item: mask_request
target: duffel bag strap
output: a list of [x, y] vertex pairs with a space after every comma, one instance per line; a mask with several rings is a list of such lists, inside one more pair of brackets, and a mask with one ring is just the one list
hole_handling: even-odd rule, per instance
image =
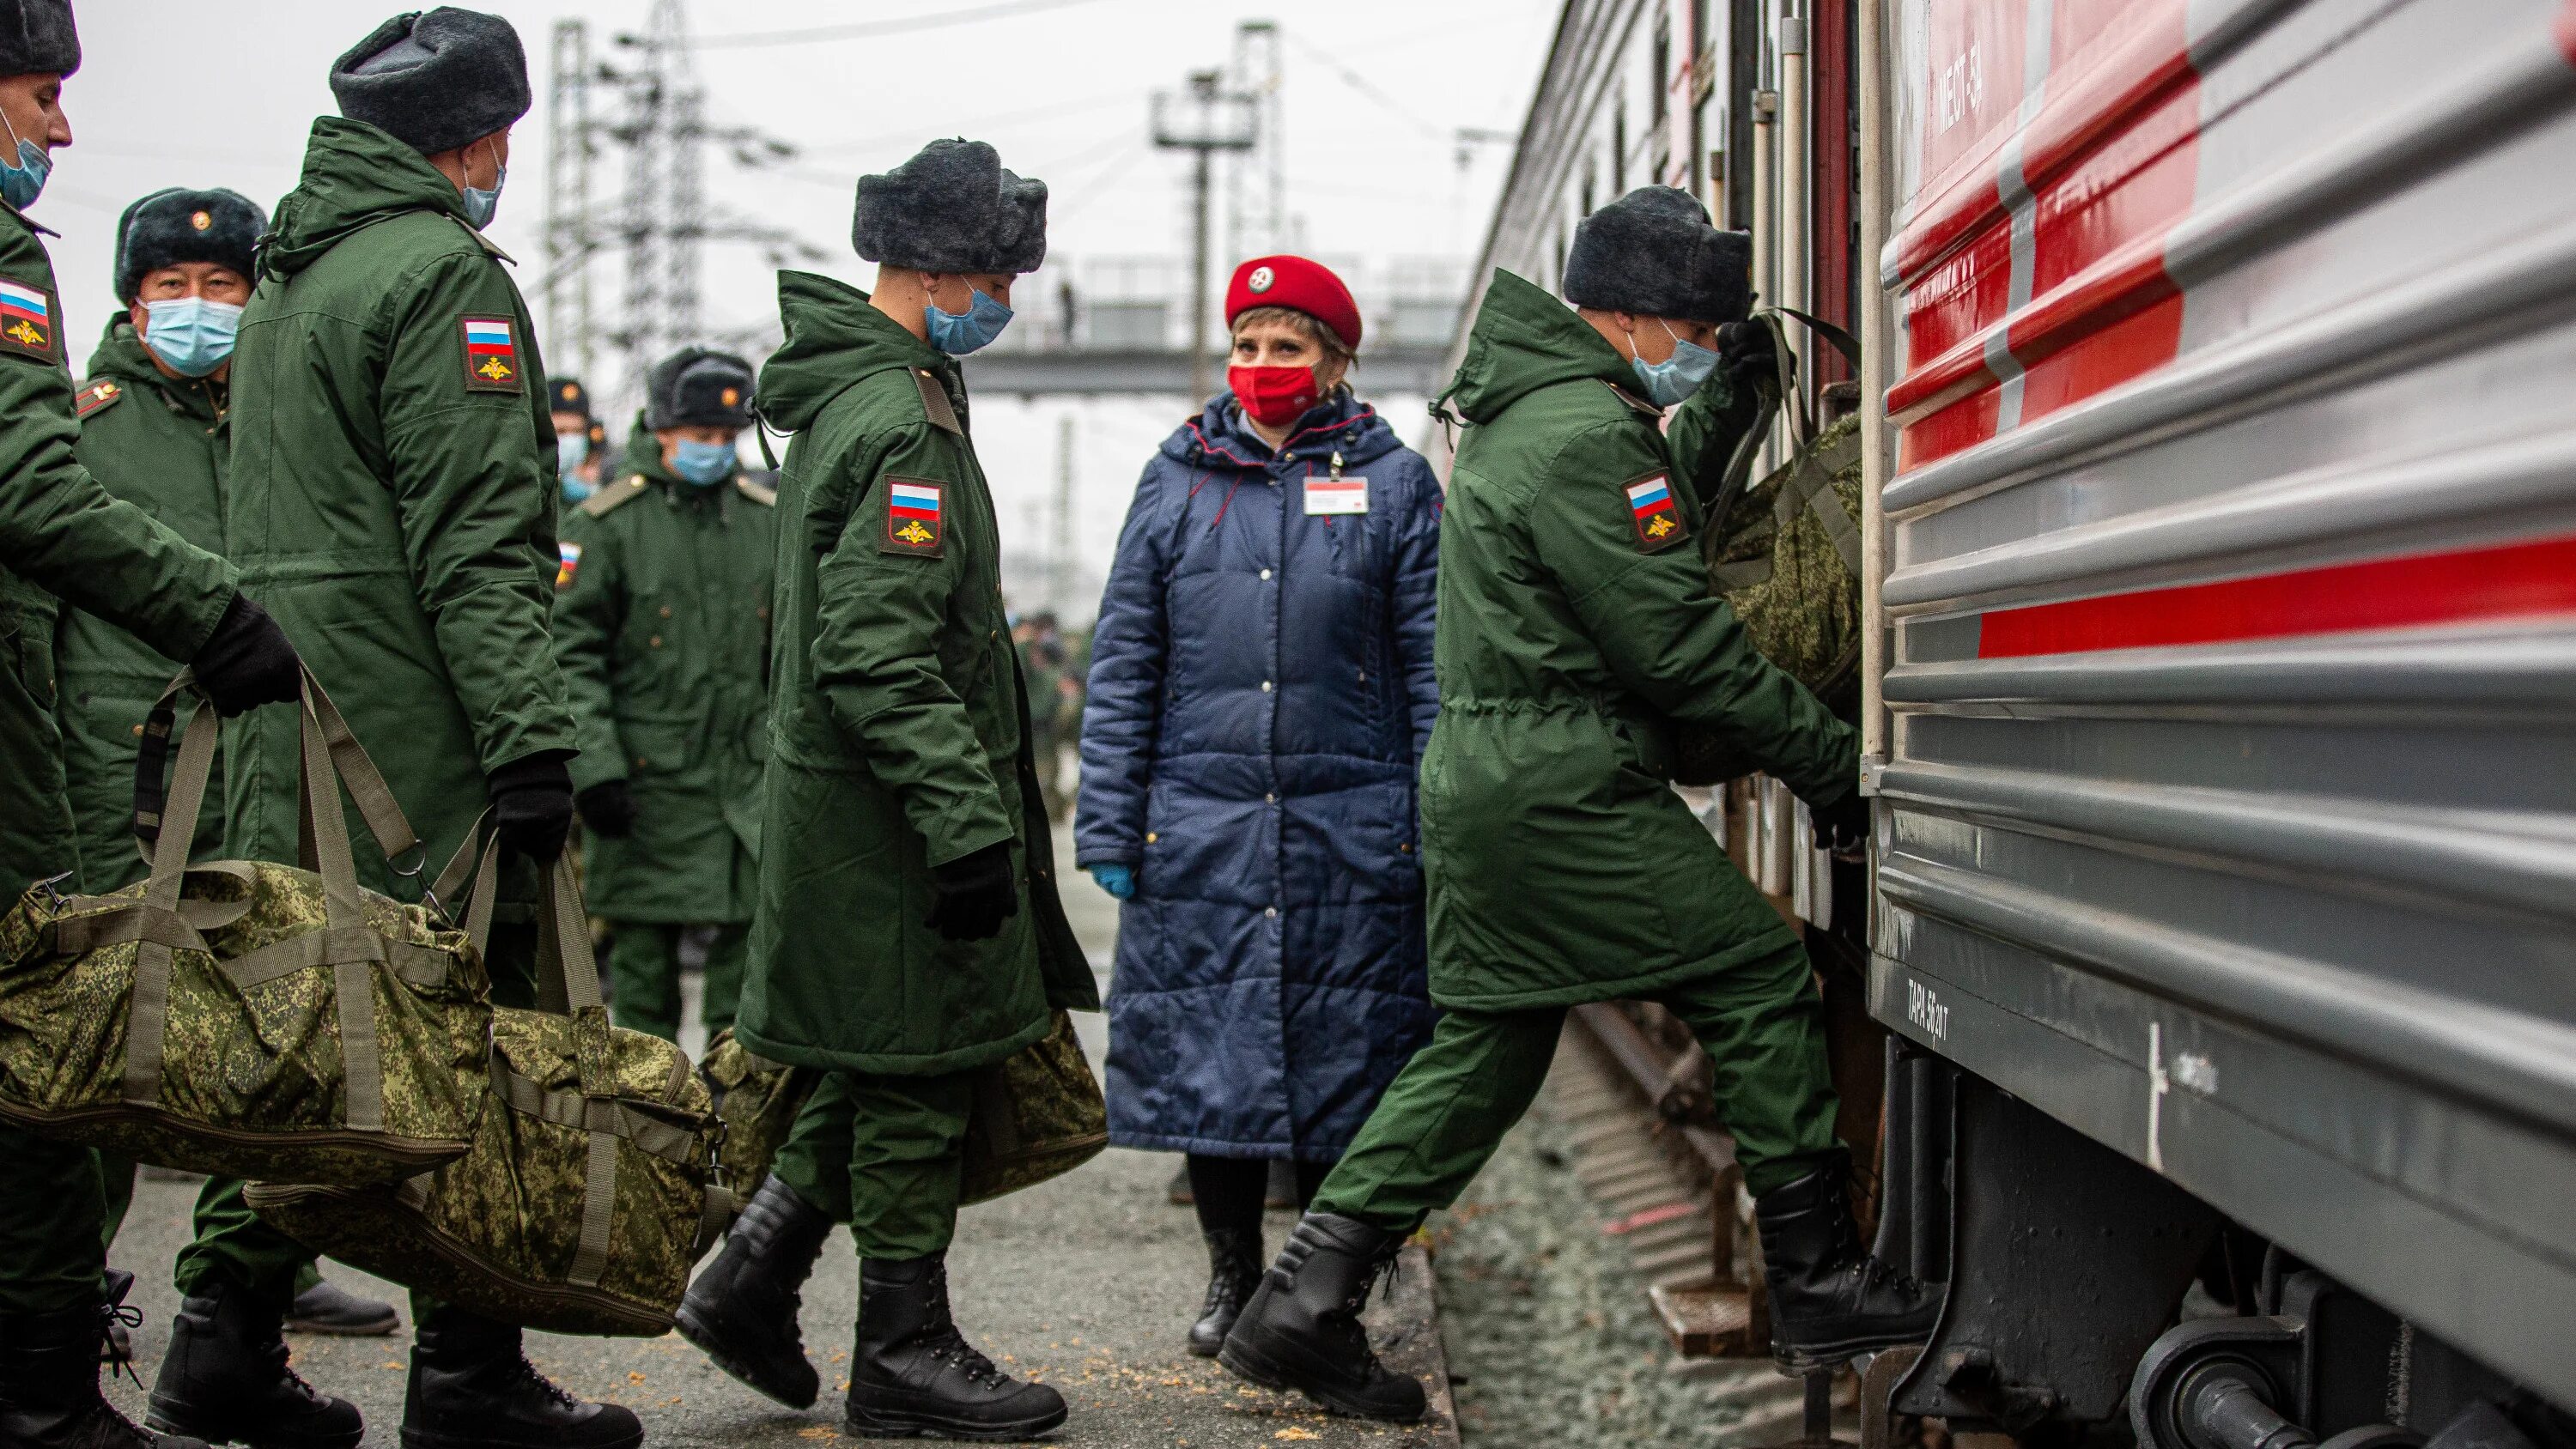
[[711, 1182], [703, 1191], [702, 1209], [697, 1232], [692, 1245], [692, 1259], [704, 1254], [728, 1228], [743, 1206], [743, 1200], [725, 1186]]
[[152, 831], [151, 871], [143, 898], [135, 909], [137, 952], [131, 980], [122, 1088], [126, 1102], [149, 1107], [159, 1105], [174, 947], [204, 948], [202, 939], [179, 912], [181, 889], [215, 755], [219, 727], [215, 710], [197, 687], [190, 671], [183, 670], [162, 692], [146, 721], [145, 740], [165, 743], [176, 718], [176, 700], [182, 692], [197, 692], [200, 701], [183, 733], [168, 799], [160, 799], [160, 749], [138, 750], [136, 826], [138, 833]]
[[356, 1132], [384, 1130], [383, 1084], [374, 995], [375, 969], [384, 956], [384, 941], [365, 921], [344, 814], [340, 808], [341, 789], [327, 735], [314, 706], [320, 685], [305, 673], [305, 699], [299, 711], [304, 826], [325, 900], [325, 944], [314, 964], [332, 968], [343, 1065], [343, 1125]]

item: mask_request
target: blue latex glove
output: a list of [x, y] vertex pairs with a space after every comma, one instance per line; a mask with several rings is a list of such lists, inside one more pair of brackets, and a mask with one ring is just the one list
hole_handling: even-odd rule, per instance
[[1118, 900], [1125, 901], [1134, 895], [1136, 886], [1133, 869], [1125, 865], [1113, 863], [1097, 863], [1084, 868], [1091, 873], [1099, 887]]

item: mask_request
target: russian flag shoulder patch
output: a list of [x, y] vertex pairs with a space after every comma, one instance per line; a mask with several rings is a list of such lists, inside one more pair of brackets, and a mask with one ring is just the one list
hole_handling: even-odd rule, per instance
[[465, 389], [469, 391], [519, 394], [525, 391], [522, 362], [518, 349], [515, 318], [507, 316], [468, 315], [460, 319]]
[[1670, 486], [1667, 473], [1659, 471], [1622, 485], [1638, 544], [1643, 552], [1657, 552], [1688, 537], [1689, 528]]
[[50, 294], [42, 288], [0, 275], [0, 352], [14, 353], [49, 362], [56, 361], [54, 305]]
[[879, 552], [938, 558], [944, 542], [944, 484], [936, 481], [888, 476], [884, 480], [886, 487], [886, 519]]

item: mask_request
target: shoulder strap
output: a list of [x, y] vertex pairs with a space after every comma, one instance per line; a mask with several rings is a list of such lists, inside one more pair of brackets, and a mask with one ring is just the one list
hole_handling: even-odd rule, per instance
[[774, 487], [754, 480], [738, 473], [735, 478], [736, 489], [742, 496], [759, 505], [774, 507], [776, 503], [776, 492]]
[[98, 378], [85, 383], [75, 394], [76, 413], [81, 419], [86, 419], [122, 401], [128, 390], [125, 385], [112, 378]]
[[935, 426], [952, 434], [963, 436], [964, 430], [944, 389], [935, 375], [928, 368], [909, 369], [917, 386], [928, 420]]
[[641, 474], [634, 474], [613, 484], [605, 485], [578, 505], [578, 511], [593, 519], [602, 518], [647, 490], [650, 486]]

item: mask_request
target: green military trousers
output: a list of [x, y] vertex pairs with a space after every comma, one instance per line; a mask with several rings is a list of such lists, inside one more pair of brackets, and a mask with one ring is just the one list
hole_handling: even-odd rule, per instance
[[772, 1170], [804, 1200], [850, 1228], [856, 1252], [861, 1259], [906, 1260], [945, 1252], [952, 1239], [960, 1203], [962, 1151], [972, 1097], [973, 1073], [899, 1077], [852, 1073], [826, 1073], [803, 1109]]
[[[1446, 1011], [1426, 1044], [1399, 1073], [1343, 1158], [1318, 1190], [1310, 1210], [1348, 1217], [1388, 1231], [1409, 1232], [1458, 1198], [1532, 1102], [1552, 1063], [1566, 1007], [1504, 1012]], [[1792, 948], [1651, 996], [1685, 1023], [1713, 1060], [1716, 1110], [1734, 1137], [1746, 1187], [1757, 1197], [1806, 1175], [1837, 1147], [1833, 1127], [1837, 1104], [1828, 1073], [1821, 1001], [1804, 948]]]
[[[682, 1016], [680, 942], [688, 926], [612, 921], [607, 957], [614, 1024], [677, 1042]], [[709, 1037], [734, 1023], [747, 954], [748, 925], [718, 926], [706, 949], [702, 1010]]]

